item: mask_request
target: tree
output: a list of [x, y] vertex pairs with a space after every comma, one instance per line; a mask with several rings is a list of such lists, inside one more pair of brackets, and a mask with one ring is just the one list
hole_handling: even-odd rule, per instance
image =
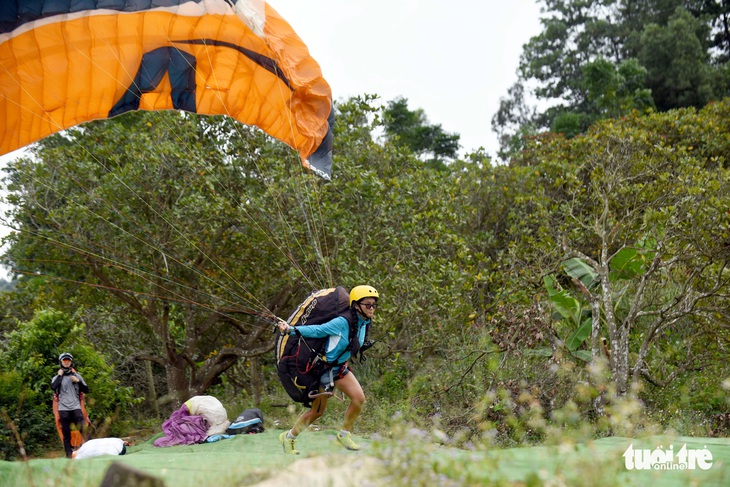
[[[550, 131], [564, 133], [570, 137], [583, 132], [595, 121], [604, 118], [622, 116], [632, 110], [656, 107], [662, 111], [687, 106], [701, 107], [710, 100], [728, 95], [727, 63], [715, 51], [710, 40], [712, 27], [721, 25], [725, 14], [701, 2], [674, 0], [610, 0], [599, 2], [587, 2], [576, 0], [544, 1], [543, 32], [531, 39], [524, 47], [520, 62], [517, 85], [533, 88], [530, 94], [511, 89], [491, 123], [500, 136], [502, 153], [508, 155], [514, 153], [504, 143], [525, 132]], [[543, 107], [517, 128], [509, 126], [514, 120], [521, 119], [526, 111], [521, 100], [528, 100]]]
[[430, 125], [422, 108], [414, 111], [408, 109], [408, 101], [404, 98], [398, 98], [389, 102], [383, 112], [385, 134], [390, 142], [407, 147], [416, 155], [425, 157], [427, 163], [437, 168], [445, 168], [444, 163], [457, 157], [460, 136], [456, 134], [450, 134], [444, 131], [440, 125]]
[[[261, 167], [267, 167], [265, 144], [257, 132], [233, 131], [230, 120], [187, 116], [176, 113], [137, 113], [111, 121], [93, 123], [41, 141], [34, 150], [34, 159], [24, 158], [11, 164], [8, 188], [17, 228], [5, 257], [17, 273], [44, 275], [60, 306], [94, 308], [123, 313], [100, 321], [134, 329], [137, 341], [136, 359], [155, 362], [165, 369], [170, 394], [177, 402], [204, 391], [240, 358], [264, 354], [271, 349], [269, 328], [265, 319], [287, 303], [276, 301], [281, 288], [267, 281], [258, 266], [267, 261], [270, 274], [285, 273], [287, 256], [276, 247], [280, 244], [258, 219], [260, 206], [271, 204]], [[109, 296], [113, 297], [125, 307], [104, 306]], [[23, 279], [19, 286], [31, 284], [32, 280]]]
[[570, 138], [586, 131], [591, 124], [603, 118], [618, 117], [635, 109], [644, 112], [654, 107], [650, 89], [643, 87], [647, 71], [634, 58], [620, 63], [618, 66], [600, 57], [594, 61], [587, 63], [583, 69], [583, 82], [586, 95], [586, 103], [587, 111], [583, 112], [567, 110], [562, 105], [546, 111], [546, 115], [551, 119], [550, 132], [561, 133]]
[[[519, 244], [513, 246], [515, 261], [530, 262], [536, 276], [569, 260], [580, 264], [581, 270], [566, 271], [573, 290], [589, 302], [593, 318], [591, 347], [593, 359], [602, 354], [598, 339], [605, 332], [610, 343], [610, 368], [619, 393], [625, 393], [631, 380], [642, 378], [659, 385], [701, 366], [717, 345], [715, 323], [729, 318], [719, 311], [729, 285], [727, 271], [730, 256], [726, 247], [727, 212], [730, 207], [727, 171], [718, 165], [728, 145], [697, 143], [711, 138], [710, 134], [728, 129], [726, 120], [729, 103], [711, 105], [704, 112], [673, 111], [663, 115], [597, 123], [586, 135], [569, 140], [559, 137], [535, 141], [518, 162], [530, 168], [542, 185], [541, 196], [549, 192], [552, 205], [541, 204], [543, 223], [538, 241], [522, 230]], [[535, 196], [527, 199], [534, 210]], [[683, 343], [681, 350], [675, 350], [674, 343]]]
[[539, 128], [537, 124], [537, 112], [535, 108], [529, 106], [525, 87], [522, 81], [518, 80], [508, 91], [508, 95], [500, 100], [500, 107], [491, 120], [491, 129], [497, 134], [500, 147], [497, 156], [503, 160], [508, 160], [522, 149], [524, 139], [539, 132]]
[[[269, 316], [285, 316], [309, 291], [338, 284], [349, 286], [366, 282], [378, 288], [388, 305], [379, 314], [388, 328], [376, 331], [375, 339], [389, 337], [376, 354], [426, 354], [442, 341], [443, 329], [453, 316], [461, 323], [468, 312], [460, 293], [472, 278], [462, 270], [471, 257], [456, 231], [461, 215], [451, 204], [456, 187], [446, 175], [429, 168], [406, 147], [373, 139], [382, 129], [382, 114], [367, 97], [338, 104], [335, 147], [337, 169], [330, 183], [303, 172], [291, 150], [226, 121], [171, 113], [141, 113], [87, 126], [64, 135], [42, 140], [34, 160], [24, 159], [12, 164], [8, 185], [17, 229], [5, 258], [16, 270], [37, 277], [20, 279], [20, 288], [41, 281], [30, 308], [42, 302], [79, 309], [94, 336], [122, 362], [126, 353], [164, 369], [168, 391], [179, 400], [203, 392], [246, 359], [270, 366], [267, 354], [273, 345]], [[433, 316], [438, 316], [439, 327], [432, 327]]]
[[648, 72], [647, 87], [651, 92], [660, 111], [686, 106], [702, 107], [715, 96], [711, 80], [711, 69], [706, 45], [703, 41], [703, 24], [683, 9], [678, 9], [676, 14], [672, 16], [666, 26], [651, 24], [646, 25], [641, 37], [641, 49], [639, 53], [639, 59]]
[[712, 54], [716, 62], [721, 64], [730, 61], [730, 5], [727, 1], [720, 2], [713, 0], [696, 0], [688, 2], [688, 9], [692, 12], [695, 17], [708, 19], [712, 29], [711, 36]]

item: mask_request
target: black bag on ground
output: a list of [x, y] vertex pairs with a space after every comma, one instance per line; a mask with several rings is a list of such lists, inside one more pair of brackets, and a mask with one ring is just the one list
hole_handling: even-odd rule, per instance
[[[279, 334], [276, 341], [275, 354], [278, 374], [283, 387], [292, 399], [309, 407], [319, 388], [320, 377], [336, 364], [327, 363], [324, 354], [327, 338], [304, 338], [300, 335]], [[313, 292], [297, 308], [286, 321], [292, 326], [305, 326], [309, 324], [322, 324], [340, 316], [346, 317], [350, 326], [350, 336], [353, 337], [353, 330], [357, 325], [357, 319], [350, 307], [348, 291], [343, 287], [339, 286]]]
[[263, 412], [259, 409], [246, 409], [232, 422], [225, 433], [230, 435], [237, 434], [246, 434], [261, 433], [264, 431], [263, 420]]

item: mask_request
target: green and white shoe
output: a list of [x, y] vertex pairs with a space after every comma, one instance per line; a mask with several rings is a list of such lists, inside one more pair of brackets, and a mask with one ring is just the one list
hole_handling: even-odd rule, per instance
[[288, 432], [284, 432], [280, 434], [279, 439], [285, 453], [298, 455], [300, 452], [296, 448], [296, 438], [288, 438], [287, 435]]
[[361, 447], [357, 444], [354, 441], [350, 432], [345, 436], [343, 436], [338, 432], [336, 436], [337, 441], [344, 447], [348, 450], [354, 451], [358, 451]]

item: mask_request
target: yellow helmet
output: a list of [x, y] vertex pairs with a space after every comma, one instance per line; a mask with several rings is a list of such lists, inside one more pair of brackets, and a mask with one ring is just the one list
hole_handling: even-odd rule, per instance
[[369, 297], [375, 298], [376, 300], [379, 299], [379, 294], [377, 290], [373, 287], [368, 285], [360, 285], [353, 288], [350, 292], [350, 306], [364, 298]]

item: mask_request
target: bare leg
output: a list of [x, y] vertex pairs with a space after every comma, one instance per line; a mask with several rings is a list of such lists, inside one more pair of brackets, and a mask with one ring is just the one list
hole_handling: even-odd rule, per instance
[[335, 382], [335, 387], [341, 390], [344, 394], [350, 398], [350, 403], [345, 413], [342, 429], [349, 432], [353, 426], [355, 421], [359, 415], [365, 402], [365, 396], [361, 386], [354, 374], [351, 372]]
[[298, 436], [303, 431], [308, 428], [311, 424], [323, 415], [326, 409], [328, 396], [320, 396], [313, 401], [311, 409], [300, 416], [291, 431], [294, 436]]

